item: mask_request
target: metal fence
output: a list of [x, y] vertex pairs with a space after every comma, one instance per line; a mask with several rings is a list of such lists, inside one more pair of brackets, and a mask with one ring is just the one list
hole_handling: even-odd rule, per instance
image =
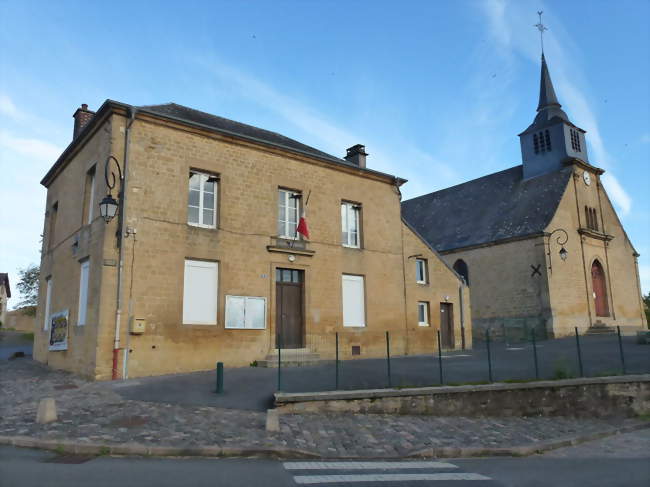
[[[494, 382], [522, 382], [534, 380], [644, 373], [650, 373], [650, 346], [637, 344], [634, 337], [623, 337], [618, 328], [615, 334], [599, 336], [579, 335], [577, 327], [573, 337], [541, 341], [534, 328], [516, 345], [502, 341], [495, 341], [488, 329], [482, 340], [474, 342], [474, 348], [465, 350], [443, 348], [449, 339], [440, 335], [440, 331], [431, 328], [412, 333], [390, 331], [372, 332], [345, 332], [308, 336], [302, 347], [291, 349], [281, 348], [276, 350], [275, 363], [265, 364], [277, 368], [277, 391], [298, 392], [489, 383]], [[460, 343], [459, 337], [454, 337], [456, 343]]]

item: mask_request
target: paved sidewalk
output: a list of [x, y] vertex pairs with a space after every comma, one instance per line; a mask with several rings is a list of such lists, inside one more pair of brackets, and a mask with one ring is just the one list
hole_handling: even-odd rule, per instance
[[[28, 358], [0, 362], [0, 389], [4, 393], [0, 405], [0, 437], [22, 436], [63, 442], [69, 440], [81, 444], [110, 446], [135, 443], [149, 447], [165, 446], [183, 448], [217, 447], [232, 451], [304, 451], [326, 458], [357, 457], [400, 457], [434, 449], [487, 448], [494, 449], [536, 445], [584, 435], [602, 435], [616, 428], [635, 427], [640, 421], [619, 419], [603, 420], [561, 418], [481, 418], [375, 415], [286, 415], [281, 417], [281, 432], [266, 433], [264, 412], [122, 399], [114, 383], [89, 382], [67, 373], [50, 370]], [[55, 397], [60, 421], [46, 425], [38, 425], [34, 421], [39, 400], [44, 397]]]

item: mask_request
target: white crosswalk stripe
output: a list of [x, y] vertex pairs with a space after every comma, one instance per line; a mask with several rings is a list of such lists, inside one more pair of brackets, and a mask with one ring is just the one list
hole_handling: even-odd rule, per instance
[[396, 482], [419, 481], [442, 481], [465, 480], [490, 480], [490, 478], [479, 474], [471, 473], [436, 473], [426, 474], [421, 473], [417, 474], [369, 474], [347, 475], [330, 475], [308, 476], [294, 476], [294, 481], [298, 484], [340, 483], [349, 482]]
[[[298, 461], [282, 463], [285, 469], [296, 473], [292, 478], [297, 485], [364, 483], [393, 482], [389, 485], [396, 485], [402, 482], [408, 483], [416, 481], [488, 481], [492, 479], [478, 473], [439, 471], [459, 469], [459, 467], [451, 463], [434, 461]], [[353, 471], [356, 473], [347, 473]]]
[[290, 470], [331, 470], [335, 469], [350, 470], [373, 469], [424, 469], [428, 468], [443, 469], [454, 469], [459, 467], [450, 463], [430, 461], [380, 461], [372, 462], [368, 461], [362, 462], [337, 462], [333, 461], [331, 462], [286, 462], [283, 464], [285, 469]]

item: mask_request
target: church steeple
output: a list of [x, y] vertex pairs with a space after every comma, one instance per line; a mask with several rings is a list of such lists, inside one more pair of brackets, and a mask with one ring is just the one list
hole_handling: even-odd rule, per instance
[[544, 53], [542, 53], [541, 62], [542, 62], [541, 67], [540, 86], [539, 103], [537, 109], [538, 112], [543, 109], [549, 106], [556, 106], [561, 107], [560, 103], [558, 102], [548, 69]]
[[542, 51], [539, 99], [536, 116], [533, 122], [520, 136], [523, 164], [523, 174], [525, 179], [561, 169], [566, 159], [579, 159], [588, 163], [586, 143], [584, 136], [585, 131], [574, 125], [562, 109], [555, 92], [544, 53]]

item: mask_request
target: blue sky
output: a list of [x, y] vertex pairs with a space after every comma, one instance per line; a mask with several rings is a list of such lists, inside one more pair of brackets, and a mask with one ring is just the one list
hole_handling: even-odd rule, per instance
[[15, 291], [17, 269], [39, 259], [45, 191], [38, 182], [72, 137], [72, 113], [83, 102], [95, 110], [107, 97], [135, 105], [175, 102], [285, 134], [340, 157], [354, 143], [366, 144], [370, 167], [410, 179], [403, 192], [409, 198], [521, 163], [517, 134], [529, 125], [535, 114], [539, 82], [539, 42], [536, 10], [544, 10], [546, 56], [559, 99], [572, 121], [586, 130], [591, 162], [607, 170], [604, 182], [640, 258], [643, 290], [650, 291], [650, 65], [649, 0], [589, 1], [348, 1], [110, 1], [0, 1], [0, 271], [8, 271]]

